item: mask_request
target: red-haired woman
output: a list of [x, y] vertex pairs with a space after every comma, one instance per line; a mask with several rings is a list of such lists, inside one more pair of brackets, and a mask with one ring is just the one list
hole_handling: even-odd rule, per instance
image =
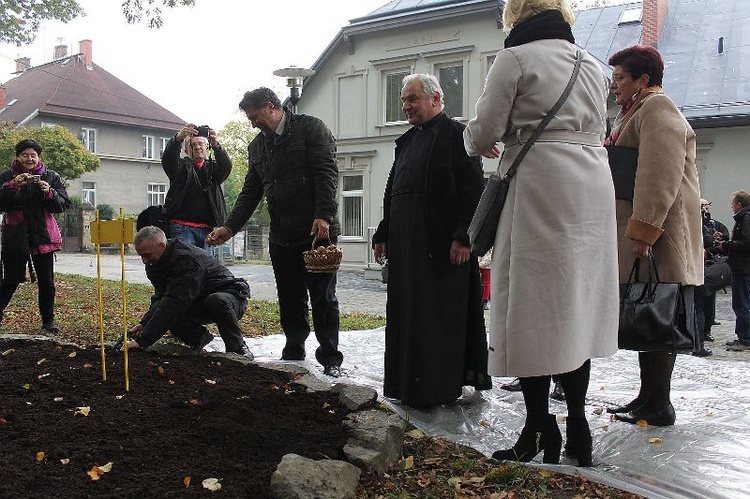
[[[661, 88], [664, 64], [660, 53], [654, 47], [638, 45], [618, 51], [607, 61], [613, 68], [611, 88], [621, 109], [605, 144], [638, 148], [638, 162], [633, 201], [616, 200], [620, 283], [626, 283], [635, 258], [646, 258], [651, 251], [655, 258], [660, 280], [685, 284], [684, 300], [687, 305], [693, 304], [694, 287], [703, 283], [703, 258], [699, 182], [695, 164], [696, 136], [685, 118]], [[674, 424], [676, 416], [670, 400], [671, 380], [676, 355], [674, 351], [646, 351], [638, 353], [641, 383], [638, 397], [623, 406], [606, 409], [619, 420], [632, 423], [645, 419], [650, 425], [665, 426]], [[688, 324], [694, 326], [694, 307], [687, 306]], [[642, 279], [647, 279], [645, 266], [641, 264]]]

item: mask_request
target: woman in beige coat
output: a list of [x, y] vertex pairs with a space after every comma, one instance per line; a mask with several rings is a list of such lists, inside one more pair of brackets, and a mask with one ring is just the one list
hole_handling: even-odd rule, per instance
[[[605, 134], [607, 81], [599, 65], [589, 54], [584, 54], [578, 78], [565, 103], [522, 161], [511, 183], [496, 235], [491, 272], [492, 290], [489, 367], [491, 375], [520, 377], [527, 414], [524, 428], [514, 448], [495, 452], [494, 459], [528, 461], [544, 450], [543, 462], [558, 463], [562, 438], [554, 416], [549, 414], [548, 397], [551, 375], [559, 373], [568, 406], [566, 454], [576, 455], [579, 465], [591, 466], [591, 436], [584, 411], [592, 357], [610, 356], [617, 350], [618, 294], [614, 191], [603, 144]], [[469, 154], [497, 157], [497, 140], [506, 144], [500, 170], [506, 171], [526, 140], [566, 88], [575, 64], [577, 49], [570, 29], [574, 18], [568, 6], [559, 0], [508, 0], [504, 12], [505, 28], [512, 28], [487, 77], [486, 87], [476, 106], [476, 117], [470, 121], [463, 137]]]
[[[638, 165], [635, 180], [633, 201], [617, 200], [617, 217], [620, 283], [626, 283], [635, 258], [646, 258], [651, 251], [655, 258], [660, 279], [664, 281], [679, 282], [686, 286], [683, 293], [688, 313], [688, 324], [694, 327], [693, 304], [694, 287], [703, 283], [703, 256], [699, 183], [695, 163], [695, 133], [675, 105], [661, 90], [664, 62], [654, 47], [636, 45], [617, 52], [608, 61], [613, 68], [611, 88], [621, 109], [605, 144], [638, 148]], [[641, 387], [637, 397], [624, 406], [606, 409], [618, 419], [632, 424], [645, 419], [650, 425], [665, 426], [674, 424], [676, 414], [670, 401], [671, 379], [676, 357], [675, 352], [639, 352]], [[641, 265], [642, 279], [646, 278], [645, 265]]]

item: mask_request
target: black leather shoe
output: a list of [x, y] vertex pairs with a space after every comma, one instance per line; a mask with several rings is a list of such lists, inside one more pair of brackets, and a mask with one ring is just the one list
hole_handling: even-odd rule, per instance
[[715, 341], [715, 339], [712, 335], [708, 334], [706, 335], [705, 336], [704, 341], [713, 342]]
[[610, 414], [627, 413], [639, 408], [642, 404], [637, 398], [632, 401], [622, 406], [610, 407], [606, 407], [606, 412]]
[[515, 378], [514, 380], [506, 384], [501, 385], [500, 388], [507, 391], [510, 391], [514, 392], [521, 391], [521, 387], [520, 380], [519, 378]]
[[707, 357], [713, 355], [712, 351], [704, 348], [701, 349], [693, 352], [692, 353], [693, 356], [702, 357]]
[[550, 393], [550, 398], [551, 398], [558, 401], [564, 401], [566, 400], [564, 391], [560, 382], [556, 382], [555, 381], [553, 390], [551, 394]]
[[341, 375], [341, 370], [339, 366], [333, 365], [329, 365], [324, 367], [323, 374], [330, 377], [339, 378]]
[[239, 350], [231, 352], [227, 352], [229, 353], [233, 353], [244, 357], [248, 360], [250, 361], [254, 360], [254, 356], [253, 354], [249, 349], [247, 345], [243, 342], [243, 343]]
[[644, 419], [649, 426], [669, 426], [674, 425], [677, 416], [671, 403], [663, 409], [649, 413], [637, 410], [635, 410], [625, 414], [615, 414], [615, 419], [628, 423], [635, 424]]

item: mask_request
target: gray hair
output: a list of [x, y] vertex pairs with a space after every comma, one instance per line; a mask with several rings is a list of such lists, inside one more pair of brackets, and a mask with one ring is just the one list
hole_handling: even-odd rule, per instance
[[159, 228], [155, 226], [145, 226], [137, 232], [134, 238], [134, 246], [137, 246], [144, 242], [148, 242], [152, 244], [166, 243], [166, 236], [164, 232]]
[[207, 137], [201, 136], [188, 136], [182, 141], [181, 148], [181, 152], [180, 157], [188, 157], [192, 159], [192, 152], [191, 148], [192, 144], [192, 139], [197, 138], [201, 140], [206, 148], [210, 147], [209, 146], [209, 142]]
[[438, 94], [440, 95], [440, 109], [443, 110], [444, 106], [444, 92], [438, 80], [434, 75], [426, 74], [411, 74], [404, 77], [402, 83], [402, 89], [415, 80], [420, 82], [423, 91], [426, 95], [431, 96]]

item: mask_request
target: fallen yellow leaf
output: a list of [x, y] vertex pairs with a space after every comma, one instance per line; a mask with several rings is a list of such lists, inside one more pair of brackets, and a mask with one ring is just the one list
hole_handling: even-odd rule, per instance
[[105, 465], [101, 466], [95, 466], [89, 471], [87, 473], [93, 481], [100, 480], [101, 476], [110, 471], [111, 471], [114, 462], [110, 462]]
[[67, 356], [71, 358], [76, 357], [77, 353], [77, 352], [74, 351], [72, 352]]
[[157, 372], [160, 374], [164, 374], [164, 372], [165, 372], [163, 367], [162, 366], [158, 366], [157, 368]]
[[88, 406], [85, 406], [81, 407], [77, 407], [74, 413], [74, 416], [80, 415], [84, 416], [88, 416], [90, 412], [90, 407]]
[[406, 434], [412, 438], [419, 439], [424, 437], [425, 435], [421, 430], [417, 429], [414, 429], [410, 431]]
[[663, 442], [661, 438], [655, 437], [653, 437], [648, 439], [648, 442], [652, 444], [660, 444]]
[[39, 365], [43, 364], [48, 359], [44, 358], [43, 358], [38, 361], [37, 360], [37, 365]]
[[42, 461], [45, 457], [45, 452], [41, 451], [36, 453], [36, 460], [38, 461]]
[[403, 468], [404, 470], [408, 470], [414, 467], [414, 458], [413, 456], [409, 456], [402, 461], [403, 463]]
[[214, 478], [207, 478], [202, 481], [202, 486], [207, 489], [212, 491], [216, 491], [221, 489], [221, 484], [220, 484], [218, 479]]
[[92, 366], [92, 364], [88, 363], [86, 363], [82, 366], [85, 368], [91, 368]]
[[552, 474], [550, 471], [542, 469], [539, 473], [541, 474], [539, 475], [545, 478], [548, 478], [553, 475]]
[[191, 480], [191, 476], [185, 476], [183, 480], [184, 487], [189, 487]]
[[648, 424], [647, 420], [643, 419], [639, 420], [638, 420], [636, 424], [640, 427], [645, 428], [649, 425]]
[[27, 383], [23, 385], [22, 384], [22, 388], [27, 389], [27, 390], [31, 388], [31, 385]]
[[38, 379], [42, 379], [50, 376], [50, 373], [44, 373], [46, 374], [42, 374], [38, 376]]

